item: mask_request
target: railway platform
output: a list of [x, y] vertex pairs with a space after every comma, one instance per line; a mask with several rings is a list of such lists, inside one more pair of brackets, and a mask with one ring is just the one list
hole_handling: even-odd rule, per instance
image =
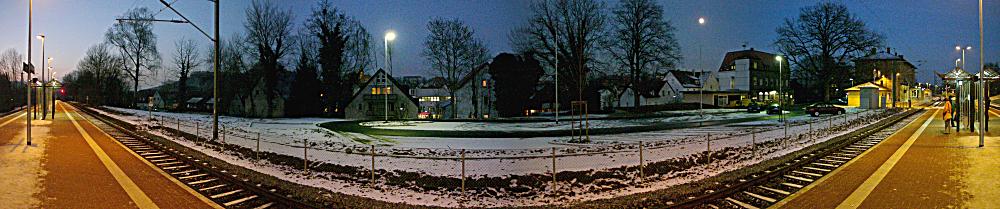
[[198, 193], [188, 188], [131, 151], [86, 119], [72, 106], [59, 103], [55, 117], [49, 120], [37, 120], [32, 122], [32, 145], [25, 145], [25, 114], [21, 112], [0, 117], [0, 140], [3, 144], [0, 154], [0, 198], [4, 208], [221, 208], [220, 206]]
[[1000, 121], [996, 120], [1000, 115], [997, 111], [991, 111], [990, 129], [985, 135], [985, 147], [979, 147], [979, 135], [964, 129], [957, 134], [953, 128], [946, 134], [940, 108], [929, 108], [925, 113], [877, 145], [806, 187], [774, 204], [771, 208], [1000, 208], [1000, 163]]

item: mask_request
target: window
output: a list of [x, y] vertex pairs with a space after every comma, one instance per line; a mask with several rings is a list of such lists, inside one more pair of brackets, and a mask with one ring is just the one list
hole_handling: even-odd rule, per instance
[[487, 87], [487, 81], [486, 80], [482, 80], [482, 87]]
[[752, 68], [756, 70], [757, 68], [758, 70], [758, 63], [757, 62], [753, 62], [752, 64]]

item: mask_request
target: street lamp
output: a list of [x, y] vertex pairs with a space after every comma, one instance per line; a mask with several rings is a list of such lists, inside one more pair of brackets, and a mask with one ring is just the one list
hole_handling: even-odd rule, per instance
[[388, 80], [391, 75], [392, 69], [391, 53], [389, 44], [396, 39], [396, 33], [390, 30], [386, 33], [384, 38], [385, 56], [386, 65], [390, 74], [383, 73], [383, 88], [379, 91], [384, 94], [385, 102], [384, 114], [384, 119], [387, 123], [388, 119], [388, 110], [389, 82]]
[[[985, 90], [984, 80], [980, 78], [979, 83], [980, 90], [978, 91], [980, 99], [980, 106], [981, 110], [978, 115], [980, 124], [979, 141], [979, 147], [984, 147], [985, 123], [985, 119], [987, 112], [985, 105]], [[984, 70], [984, 54], [983, 47], [984, 49], [983, 30], [983, 0], [978, 0], [979, 24], [980, 45], [979, 50], [979, 66], [981, 75]]]
[[[28, 9], [28, 23], [27, 52], [26, 56], [27, 56], [25, 69], [27, 75], [29, 81], [33, 72], [31, 62], [31, 50], [32, 46], [31, 42], [32, 28], [32, 16], [33, 0], [29, 0]], [[31, 124], [32, 116], [30, 113], [32, 108], [31, 101], [31, 90], [32, 90], [30, 82], [25, 82], [26, 87], [26, 106], [25, 110], [26, 120], [26, 144], [31, 146]]]
[[[705, 79], [704, 68], [703, 66], [699, 66], [700, 70], [699, 79], [700, 88], [699, 89], [699, 116], [704, 117], [703, 107], [704, 101], [704, 90], [707, 79]], [[703, 43], [699, 43], [699, 65], [703, 60]], [[699, 26], [704, 26], [706, 22], [705, 17], [699, 17], [698, 22]], [[638, 104], [635, 105], [638, 106]]]
[[783, 104], [784, 100], [784, 92], [783, 90], [784, 80], [782, 72], [783, 57], [780, 55], [776, 56], [775, 55], [775, 59], [778, 63], [779, 69], [778, 68], [779, 77], [778, 81], [779, 81], [778, 87], [779, 95], [779, 119], [784, 122], [783, 123], [785, 131], [785, 135], [787, 136], [787, 121], [784, 117], [783, 113], [785, 108]]
[[[42, 67], [42, 71], [39, 77], [39, 81], [40, 79], [42, 84], [41, 87], [41, 95], [45, 94], [45, 86], [44, 88], [46, 74], [45, 72], [46, 66], [45, 57], [45, 40], [46, 36], [44, 34], [40, 34], [36, 36], [36, 38], [41, 41], [41, 51]], [[43, 105], [47, 104], [44, 96], [42, 96], [41, 101], [40, 103], [43, 110], [42, 119], [45, 120], [47, 113], [47, 108]], [[37, 111], [35, 111], [35, 114], [37, 114]]]
[[961, 66], [963, 70], [966, 69], [965, 67], [966, 57], [965, 59], [965, 54], [967, 50], [971, 50], [972, 48], [971, 46], [967, 46], [964, 48], [963, 48], [960, 46], [956, 46], [955, 49], [962, 52], [961, 65], [963, 66]]

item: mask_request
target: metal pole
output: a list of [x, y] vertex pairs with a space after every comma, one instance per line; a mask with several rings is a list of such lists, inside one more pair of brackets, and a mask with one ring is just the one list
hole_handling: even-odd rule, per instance
[[39, 76], [39, 80], [40, 80], [42, 84], [40, 90], [40, 94], [39, 96], [42, 101], [38, 103], [42, 110], [42, 120], [46, 120], [47, 111], [47, 107], [45, 107], [46, 102], [45, 97], [45, 78], [47, 63], [45, 57], [45, 36], [41, 34], [41, 63], [42, 67], [41, 68], [42, 72]]
[[304, 147], [303, 145], [304, 155], [303, 154], [304, 160], [303, 169], [308, 175], [309, 170], [308, 169], [308, 148], [309, 146], [308, 139], [304, 139]]
[[639, 167], [639, 177], [640, 181], [642, 181], [644, 177], [644, 161], [643, 152], [644, 154], [643, 146], [643, 142], [641, 141], [639, 141], [639, 162], [640, 160]]
[[[30, 79], [31, 81], [31, 74], [29, 71], [27, 82], [25, 82], [27, 87], [26, 92], [26, 106], [25, 110], [26, 116], [26, 139], [27, 145], [31, 145], [31, 119], [32, 121], [31, 112], [31, 93], [32, 89]], [[27, 53], [27, 59], [26, 61], [30, 70], [33, 65], [31, 65], [31, 51], [32, 16], [32, 10], [33, 0], [29, 0], [29, 5], [28, 9], [29, 13], [28, 18], [28, 30]]]
[[[556, 49], [553, 51], [555, 56], [555, 70], [554, 68], [555, 76], [555, 101], [554, 105], [555, 115], [555, 120], [558, 125], [559, 122], [559, 90], [558, 92], [559, 87], [558, 70], [559, 70], [558, 66], [559, 60], [558, 58], [559, 44], [558, 30], [555, 30], [554, 39]], [[634, 105], [638, 106], [638, 104]]]
[[552, 169], [552, 190], [555, 191], [556, 189], [557, 184], [556, 183], [556, 171], [557, 173], [556, 166], [556, 148], [554, 147], [551, 148]]
[[466, 181], [465, 166], [465, 149], [462, 149], [461, 152], [461, 176], [462, 179], [461, 184], [461, 188], [462, 196], [464, 197], [466, 192], [465, 185]]
[[218, 78], [220, 54], [219, 23], [219, 5], [221, 0], [214, 0], [215, 5], [214, 8], [214, 37], [213, 41], [214, 46], [213, 61], [214, 63], [213, 68], [213, 99], [212, 97], [213, 105], [212, 103], [213, 111], [212, 109], [213, 117], [213, 140], [218, 139], [218, 105], [219, 101]]
[[[987, 108], [983, 105], [985, 105], [985, 87], [984, 83], [983, 78], [980, 78], [980, 91], [978, 92], [980, 96], [979, 100], [980, 104], [981, 113], [979, 114], [980, 124], [979, 143], [979, 147], [984, 147], [985, 124], [985, 116], [987, 113]], [[986, 75], [982, 73], [984, 69], [984, 56], [983, 25], [983, 1], [979, 0], [978, 4], [979, 14], [979, 23], [980, 45], [979, 49], [980, 53], [979, 59], [980, 75]]]
[[[388, 79], [389, 75], [384, 71], [383, 72], [383, 88], [378, 92], [384, 94], [384, 121], [388, 121], [388, 92], [384, 92], [388, 87]], [[384, 38], [384, 42], [386, 67], [390, 69], [391, 71], [391, 60], [391, 56], [389, 52], [389, 47], [388, 43], [389, 43], [388, 39]], [[453, 117], [457, 117], [454, 114]]]
[[707, 150], [707, 154], [706, 154], [708, 159], [708, 163], [711, 163], [712, 159], [711, 154], [711, 139], [709, 134], [706, 134]]
[[259, 131], [257, 134], [256, 142], [255, 157], [258, 161], [259, 160], [260, 146], [260, 137], [261, 135]]

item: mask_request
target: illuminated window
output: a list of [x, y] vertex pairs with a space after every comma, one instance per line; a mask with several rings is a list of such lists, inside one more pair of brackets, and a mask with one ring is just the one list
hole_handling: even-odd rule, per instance
[[371, 94], [376, 95], [374, 94], [379, 94], [378, 92], [378, 88], [371, 88]]
[[486, 80], [482, 80], [482, 87], [487, 87], [487, 81]]

